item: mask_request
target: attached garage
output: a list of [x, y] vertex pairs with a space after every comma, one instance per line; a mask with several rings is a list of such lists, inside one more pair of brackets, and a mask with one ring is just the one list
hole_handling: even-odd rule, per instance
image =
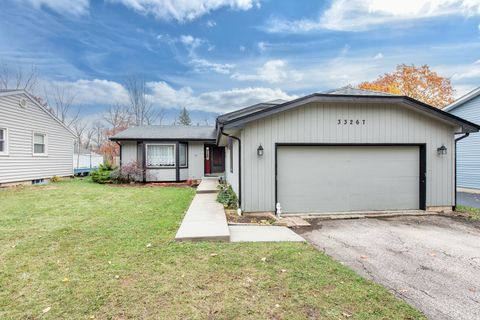
[[[328, 92], [314, 94], [286, 102], [276, 101], [256, 105], [221, 116], [217, 119], [218, 136], [217, 143], [228, 147], [228, 157], [239, 160], [228, 168], [227, 182], [231, 182], [240, 200], [241, 209], [246, 212], [270, 211], [284, 214], [397, 210], [416, 210], [449, 211], [455, 206], [456, 162], [456, 138], [479, 130], [479, 126], [408, 97], [388, 94], [347, 87]], [[235, 150], [229, 146], [229, 141], [235, 141]]]
[[423, 191], [425, 179], [420, 178], [425, 175], [424, 145], [333, 145], [277, 144], [276, 148], [277, 166], [276, 170], [277, 200], [281, 205], [284, 211], [290, 213], [313, 213], [334, 212], [425, 209], [425, 195]]

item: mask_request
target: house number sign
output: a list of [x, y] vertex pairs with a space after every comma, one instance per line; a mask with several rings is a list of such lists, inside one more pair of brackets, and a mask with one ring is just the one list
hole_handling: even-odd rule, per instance
[[364, 119], [338, 119], [337, 124], [338, 125], [364, 125], [366, 124], [366, 120]]

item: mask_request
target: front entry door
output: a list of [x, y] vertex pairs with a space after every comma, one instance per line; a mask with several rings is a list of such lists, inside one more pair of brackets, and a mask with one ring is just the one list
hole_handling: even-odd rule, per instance
[[214, 145], [205, 145], [204, 156], [204, 170], [206, 175], [210, 174], [221, 173], [225, 172], [225, 151], [224, 147], [218, 147]]
[[204, 155], [204, 170], [206, 175], [211, 174], [211, 147], [209, 146], [205, 146]]

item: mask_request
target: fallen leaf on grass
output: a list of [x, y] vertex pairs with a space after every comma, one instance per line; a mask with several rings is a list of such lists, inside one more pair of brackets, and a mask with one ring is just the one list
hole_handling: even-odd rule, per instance
[[148, 248], [152, 247], [152, 245], [153, 244], [149, 243], [145, 246]]
[[121, 277], [119, 275], [115, 275], [115, 279], [119, 279]]
[[90, 318], [91, 319], [95, 319], [95, 315], [91, 315]]
[[286, 269], [282, 269], [281, 272], [284, 273], [288, 271]]
[[46, 308], [41, 311], [44, 313], [46, 313], [50, 311], [51, 309], [50, 305], [49, 307]]
[[278, 308], [281, 306], [279, 304], [275, 304], [275, 307]]
[[266, 262], [267, 258], [265, 257], [261, 258], [262, 263], [263, 262]]
[[66, 277], [62, 279], [62, 282], [69, 282], [69, 278]]
[[213, 257], [217, 256], [219, 255], [215, 253], [211, 253], [210, 256]]
[[342, 315], [347, 318], [353, 317], [352, 316], [352, 314], [348, 312], [342, 312]]

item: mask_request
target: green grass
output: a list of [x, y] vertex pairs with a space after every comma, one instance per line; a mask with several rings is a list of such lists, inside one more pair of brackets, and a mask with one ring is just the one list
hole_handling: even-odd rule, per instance
[[480, 209], [461, 205], [459, 205], [456, 207], [456, 211], [462, 213], [464, 213], [468, 216], [466, 217], [468, 220], [475, 221], [480, 221]]
[[[88, 319], [93, 316], [97, 319], [243, 319], [411, 319], [424, 318], [421, 314], [377, 285], [360, 277], [307, 244], [291, 243], [248, 243], [240, 244], [218, 243], [176, 243], [172, 239], [194, 194], [194, 189], [158, 187], [125, 187], [93, 184], [89, 179], [66, 181], [50, 185], [0, 190], [0, 319]], [[42, 313], [48, 306], [50, 311]]]

